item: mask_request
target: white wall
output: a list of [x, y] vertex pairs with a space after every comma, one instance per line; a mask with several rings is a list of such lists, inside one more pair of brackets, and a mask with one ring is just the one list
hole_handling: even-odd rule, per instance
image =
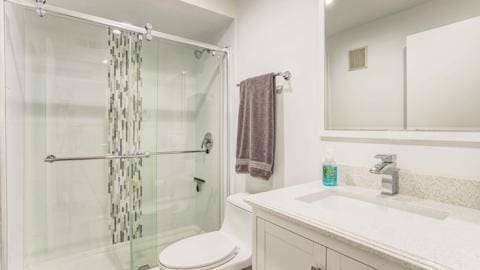
[[[457, 147], [440, 143], [407, 144], [399, 141], [388, 142], [378, 140], [366, 143], [365, 140], [332, 141], [320, 140], [320, 130], [323, 125], [324, 70], [323, 65], [324, 58], [323, 31], [324, 27], [323, 14], [323, 7], [318, 7], [319, 1], [305, 1], [300, 5], [294, 1], [271, 1], [267, 0], [255, 1], [242, 0], [237, 7], [235, 62], [235, 82], [256, 74], [289, 69], [293, 72], [292, 91], [279, 96], [278, 101], [277, 159], [273, 183], [266, 184], [258, 180], [253, 180], [243, 175], [235, 175], [236, 191], [249, 190], [262, 190], [317, 180], [321, 180], [321, 161], [327, 148], [335, 149], [338, 163], [368, 168], [376, 162], [373, 158], [375, 154], [389, 152], [398, 154], [399, 167], [422, 174], [448, 176], [480, 180], [480, 148], [466, 144]], [[236, 124], [236, 110], [238, 106], [238, 90], [234, 87], [233, 92], [235, 102], [232, 107], [234, 114], [231, 120]], [[440, 18], [451, 11], [447, 8], [441, 8], [437, 13]], [[469, 8], [460, 5], [462, 10], [468, 12]], [[236, 133], [236, 128], [232, 127], [233, 138]], [[362, 132], [357, 133], [362, 138]]]
[[235, 5], [236, 0], [181, 0], [181, 1], [194, 5], [213, 11], [234, 18], [236, 15], [236, 3]]
[[[403, 125], [403, 92], [404, 86], [403, 81], [404, 35], [393, 38], [391, 34], [385, 35], [392, 28], [380, 22], [374, 26], [366, 25], [352, 29], [329, 38], [327, 44], [328, 87], [329, 113], [329, 128], [336, 129], [401, 129]], [[368, 68], [353, 71], [349, 71], [349, 50], [368, 46]]]
[[[238, 82], [249, 77], [265, 73], [290, 70], [293, 75], [291, 86], [286, 92], [277, 96], [276, 155], [274, 173], [272, 177], [268, 182], [252, 178], [248, 176], [234, 174], [237, 191], [246, 190], [253, 192], [320, 179], [320, 158], [318, 137], [320, 126], [321, 108], [318, 101], [320, 92], [318, 91], [320, 83], [319, 68], [322, 64], [320, 60], [320, 37], [323, 31], [319, 23], [319, 0], [309, 0], [300, 2], [292, 0], [277, 1], [273, 0], [238, 0], [236, 25], [235, 70], [234, 82]], [[238, 88], [232, 88], [234, 99], [232, 119], [234, 125], [232, 135], [235, 142], [238, 104]], [[232, 152], [234, 160], [235, 147]]]
[[[373, 156], [380, 153], [396, 153], [399, 168], [403, 170], [408, 170], [418, 174], [480, 180], [480, 148], [477, 146], [449, 146], [441, 143], [435, 144], [407, 144], [401, 142], [397, 143], [393, 141], [390, 143], [384, 141], [380, 142], [373, 141], [368, 143], [364, 143], [362, 139], [356, 140], [348, 140], [351, 142], [333, 141], [323, 141], [320, 149], [321, 153], [330, 148], [335, 150], [335, 156], [338, 162], [342, 164], [360, 167], [369, 168], [379, 161], [373, 158]], [[360, 131], [359, 136], [362, 136]]]
[[125, 22], [137, 26], [142, 27], [148, 22], [152, 24], [154, 30], [179, 36], [209, 43], [215, 43], [223, 30], [231, 23], [234, 12], [232, 9], [233, 0], [157, 0], [102, 0], [101, 2], [94, 0], [84, 0], [80, 1], [64, 0], [49, 0], [47, 4], [121, 22]]
[[451, 130], [480, 130], [480, 91], [478, 91], [480, 80], [478, 73], [480, 69], [480, 16], [456, 23], [408, 36], [407, 41], [407, 86], [408, 92], [407, 101], [408, 128]]

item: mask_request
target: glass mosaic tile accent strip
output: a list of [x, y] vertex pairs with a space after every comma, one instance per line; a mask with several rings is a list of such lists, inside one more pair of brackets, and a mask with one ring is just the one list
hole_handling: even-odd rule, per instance
[[[109, 60], [108, 81], [108, 153], [112, 155], [123, 155], [134, 154], [140, 151], [140, 133], [142, 121], [142, 85], [141, 70], [142, 60], [141, 56], [142, 42], [142, 35], [135, 33], [113, 29], [108, 29]], [[116, 159], [108, 161], [108, 192], [110, 196], [110, 222], [109, 226], [113, 244], [123, 242], [142, 237], [142, 159]]]

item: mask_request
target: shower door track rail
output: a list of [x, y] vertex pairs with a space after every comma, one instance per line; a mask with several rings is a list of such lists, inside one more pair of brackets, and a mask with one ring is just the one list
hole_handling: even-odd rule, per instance
[[[45, 12], [49, 13], [63, 17], [66, 17], [84, 21], [99, 25], [109, 26], [141, 34], [147, 34], [159, 38], [178, 42], [225, 53], [228, 54], [229, 52], [227, 48], [222, 48], [218, 46], [170, 34], [148, 29], [145, 29], [148, 27], [141, 27], [104, 18], [71, 10], [45, 4], [42, 8]], [[34, 10], [38, 8], [35, 4], [35, 1], [29, 0], [3, 0], [3, 1], [12, 3]]]
[[93, 156], [71, 157], [62, 157], [58, 158], [54, 155], [48, 155], [44, 160], [44, 162], [51, 163], [57, 162], [72, 161], [100, 160], [106, 160], [125, 159], [148, 158], [152, 156], [165, 155], [185, 154], [198, 153], [202, 153], [209, 154], [209, 148], [204, 150], [193, 150], [175, 151], [149, 152], [125, 155], [115, 155]]

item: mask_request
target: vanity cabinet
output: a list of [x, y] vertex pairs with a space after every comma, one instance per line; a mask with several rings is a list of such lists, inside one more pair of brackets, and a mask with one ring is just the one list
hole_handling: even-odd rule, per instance
[[258, 264], [256, 269], [261, 270], [325, 270], [327, 251], [325, 247], [273, 224], [260, 219], [257, 228], [257, 260]]
[[375, 270], [368, 266], [317, 243], [290, 231], [262, 219], [257, 220], [256, 234], [257, 240], [257, 262], [256, 269], [259, 270], [357, 270]]
[[253, 270], [406, 270], [402, 266], [379, 256], [351, 246], [332, 237], [327, 236], [305, 227], [300, 224], [260, 210], [254, 210], [253, 229], [254, 234], [253, 249]]

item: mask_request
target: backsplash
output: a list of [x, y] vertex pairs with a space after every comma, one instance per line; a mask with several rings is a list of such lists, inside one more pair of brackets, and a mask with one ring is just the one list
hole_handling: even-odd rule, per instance
[[[439, 176], [421, 175], [405, 170], [400, 169], [399, 176], [399, 194], [425, 199], [471, 208], [480, 209], [480, 179], [463, 179]], [[356, 167], [345, 165], [339, 165], [339, 182], [348, 185], [381, 190], [381, 175], [370, 174], [368, 168]]]

